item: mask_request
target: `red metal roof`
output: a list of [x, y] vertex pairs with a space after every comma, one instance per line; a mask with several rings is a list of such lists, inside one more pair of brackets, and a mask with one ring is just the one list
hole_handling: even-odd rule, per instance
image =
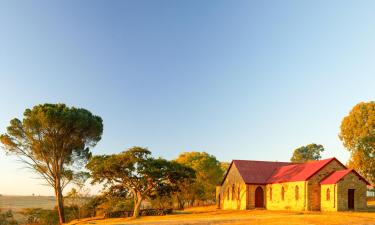
[[334, 160], [337, 160], [334, 158], [328, 158], [330, 159], [326, 159], [317, 161], [313, 161], [299, 164], [284, 166], [276, 169], [266, 182], [271, 183], [291, 182], [295, 181], [303, 181], [307, 180], [312, 176], [322, 169], [323, 167], [329, 163]]
[[337, 183], [348, 174], [352, 172], [362, 180], [368, 185], [370, 185], [367, 181], [354, 170], [352, 169], [348, 169], [344, 170], [336, 171], [331, 174], [322, 181], [321, 180], [320, 184], [335, 184]]
[[[227, 172], [229, 171], [233, 164], [235, 165], [243, 179], [245, 183], [250, 184], [263, 184], [276, 183], [296, 181], [303, 181], [308, 179], [319, 171], [326, 165], [330, 162], [334, 160], [338, 162], [342, 165], [337, 159], [333, 158], [328, 159], [303, 163], [279, 162], [262, 161], [240, 160], [233, 160]], [[226, 178], [226, 176], [224, 176], [223, 183]], [[344, 169], [346, 167], [343, 165]]]
[[245, 183], [261, 184], [265, 184], [267, 183], [267, 179], [271, 176], [274, 170], [280, 167], [287, 165], [291, 165], [293, 163], [287, 162], [280, 162], [262, 161], [240, 160], [233, 160], [231, 165], [234, 164], [238, 170], [242, 177]]
[[351, 169], [348, 169], [344, 170], [336, 171], [334, 172], [322, 181], [321, 180], [320, 184], [335, 184], [345, 176], [351, 172], [353, 170]]

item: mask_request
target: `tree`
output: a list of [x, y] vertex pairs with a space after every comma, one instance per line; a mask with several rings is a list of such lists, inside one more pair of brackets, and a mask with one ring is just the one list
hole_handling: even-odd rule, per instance
[[16, 118], [11, 120], [10, 124], [7, 128], [7, 133], [0, 136], [0, 140], [5, 151], [9, 154], [15, 155], [30, 168], [44, 179], [48, 185], [54, 188], [57, 205], [60, 225], [65, 222], [63, 197], [62, 192], [64, 188], [75, 176], [75, 168], [79, 167], [86, 163], [90, 157], [91, 153], [89, 148], [95, 146], [100, 139], [103, 131], [102, 119], [85, 109], [72, 107], [68, 107], [64, 104], [44, 104], [35, 106], [31, 109], [26, 109], [24, 113], [24, 117], [22, 121]]
[[321, 158], [321, 152], [325, 151], [324, 150], [324, 147], [321, 145], [315, 144], [314, 143], [304, 146], [302, 146], [294, 150], [293, 155], [290, 160], [292, 161], [290, 162], [305, 162], [309, 161], [320, 160]]
[[132, 194], [134, 201], [134, 210], [133, 217], [138, 217], [140, 212], [140, 208], [142, 201], [155, 195], [164, 195], [178, 190], [177, 183], [181, 180], [189, 178], [194, 175], [194, 171], [190, 168], [181, 165], [175, 162], [170, 162], [164, 159], [151, 157], [151, 152], [147, 149], [139, 147], [133, 147], [119, 154], [94, 156], [87, 165], [87, 167], [91, 173], [93, 183], [103, 183], [107, 186], [121, 186], [123, 187]]
[[223, 172], [223, 179], [224, 177], [225, 176], [228, 169], [230, 165], [230, 162], [221, 162], [220, 165]]
[[375, 183], [375, 102], [371, 101], [366, 103], [362, 102], [354, 106], [348, 115], [343, 119], [341, 124], [339, 137], [342, 141], [347, 150], [351, 153], [351, 157], [349, 161], [349, 167], [353, 168], [363, 176], [371, 183]]
[[177, 162], [189, 167], [190, 167], [196, 171], [196, 181], [193, 183], [184, 184], [184, 188], [185, 192], [180, 192], [177, 196], [179, 199], [180, 204], [185, 205], [181, 202], [188, 201], [189, 205], [193, 205], [196, 200], [201, 201], [215, 201], [215, 196], [216, 186], [219, 185], [222, 180], [224, 172], [221, 164], [216, 158], [216, 157], [205, 152], [187, 152], [180, 154], [176, 161]]

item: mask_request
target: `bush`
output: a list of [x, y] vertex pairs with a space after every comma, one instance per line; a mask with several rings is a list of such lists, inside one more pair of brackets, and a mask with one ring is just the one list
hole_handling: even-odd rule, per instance
[[13, 214], [11, 210], [9, 210], [3, 213], [0, 210], [0, 225], [18, 225], [17, 221], [14, 218]]
[[[49, 225], [58, 225], [59, 223], [59, 219], [57, 209], [50, 210], [38, 208], [28, 208], [30, 209], [25, 209], [22, 213], [26, 218], [27, 225], [28, 224]], [[71, 220], [77, 219], [76, 214], [77, 208], [73, 207], [65, 207], [64, 210], [65, 210], [65, 214], [66, 222], [73, 221]]]

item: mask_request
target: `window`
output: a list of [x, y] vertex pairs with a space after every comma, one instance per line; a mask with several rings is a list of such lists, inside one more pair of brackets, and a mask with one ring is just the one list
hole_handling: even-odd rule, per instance
[[240, 200], [240, 187], [238, 187], [238, 191], [237, 195], [238, 195], [237, 199]]
[[284, 187], [282, 187], [281, 192], [281, 199], [284, 201], [285, 190]]
[[229, 197], [230, 191], [228, 186], [227, 195], [227, 200], [229, 200]]
[[326, 193], [326, 200], [329, 201], [330, 201], [330, 190], [331, 189], [327, 188]]
[[269, 190], [270, 192], [270, 201], [272, 201], [272, 188], [271, 186]]
[[299, 187], [297, 186], [295, 186], [295, 200], [298, 200], [299, 198]]
[[235, 194], [235, 187], [233, 183], [232, 188], [232, 200], [234, 200]]

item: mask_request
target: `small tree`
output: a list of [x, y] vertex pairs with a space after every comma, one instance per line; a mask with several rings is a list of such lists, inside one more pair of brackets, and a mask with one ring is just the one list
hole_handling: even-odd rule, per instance
[[95, 146], [97, 142], [101, 139], [103, 129], [102, 118], [92, 115], [88, 110], [79, 108], [68, 107], [64, 104], [45, 104], [35, 106], [31, 109], [26, 109], [24, 113], [24, 117], [22, 121], [16, 118], [10, 121], [10, 126], [7, 127], [7, 133], [0, 136], [0, 139], [6, 152], [18, 156], [20, 160], [35, 172], [41, 176], [50, 186], [54, 188], [57, 205], [60, 225], [65, 222], [63, 197], [62, 192], [64, 188], [75, 176], [74, 165], [84, 165], [91, 155], [89, 148]]
[[294, 150], [293, 155], [291, 158], [291, 162], [305, 162], [309, 161], [320, 160], [321, 158], [321, 152], [325, 151], [324, 150], [324, 148], [322, 145], [314, 144], [315, 143], [304, 146], [302, 146]]
[[191, 168], [196, 171], [196, 179], [194, 183], [189, 182], [185, 182], [180, 185], [182, 185], [181, 189], [184, 190], [176, 195], [179, 202], [181, 208], [186, 202], [192, 206], [196, 200], [201, 201], [215, 201], [215, 195], [216, 187], [222, 181], [224, 172], [222, 168], [222, 164], [216, 159], [216, 157], [205, 152], [186, 152], [179, 155], [175, 161], [181, 164]]
[[349, 163], [349, 167], [354, 168], [371, 183], [375, 183], [375, 102], [371, 101], [366, 103], [362, 102], [353, 107], [348, 116], [343, 119], [341, 124], [339, 136], [347, 150], [351, 153], [351, 157]]
[[146, 198], [148, 198], [167, 190], [170, 191], [174, 191], [179, 188], [175, 185], [180, 180], [191, 176], [194, 172], [191, 168], [185, 167], [174, 162], [170, 162], [164, 159], [151, 157], [151, 152], [144, 148], [138, 147], [134, 147], [119, 154], [94, 156], [87, 165], [87, 167], [91, 172], [93, 183], [105, 183], [106, 186], [120, 185], [126, 189], [132, 194], [134, 201], [134, 210], [133, 217], [138, 217], [139, 215], [141, 203]]
[[75, 215], [78, 220], [82, 218], [83, 211], [82, 213], [83, 208], [90, 200], [90, 193], [89, 195], [90, 190], [88, 188], [87, 189], [85, 184], [89, 177], [89, 174], [85, 172], [82, 172], [78, 174], [77, 175], [72, 182], [73, 183], [75, 187], [72, 188], [71, 191], [66, 194], [66, 197], [69, 201], [69, 205], [76, 208], [76, 215]]

